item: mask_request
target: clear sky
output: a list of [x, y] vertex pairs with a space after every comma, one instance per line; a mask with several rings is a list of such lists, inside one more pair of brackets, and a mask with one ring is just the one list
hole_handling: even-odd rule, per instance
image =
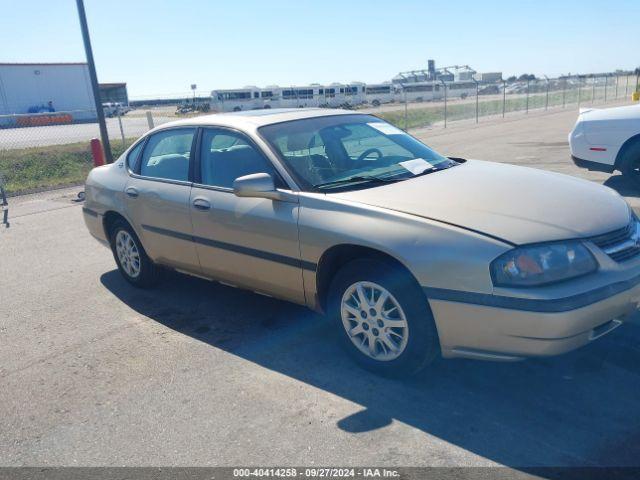
[[[526, 73], [553, 76], [569, 73], [603, 72], [640, 66], [640, 0], [511, 0], [507, 1], [481, 0], [340, 0], [302, 1], [286, 0], [85, 0], [99, 82], [126, 81], [132, 98], [162, 94], [185, 94], [193, 82], [204, 95], [212, 89], [274, 84], [283, 85], [358, 81], [379, 82], [391, 79], [398, 71], [425, 68], [428, 57], [436, 60], [436, 66], [469, 64], [478, 71], [502, 71], [506, 75]], [[50, 62], [85, 61], [75, 0], [0, 0], [0, 62]]]

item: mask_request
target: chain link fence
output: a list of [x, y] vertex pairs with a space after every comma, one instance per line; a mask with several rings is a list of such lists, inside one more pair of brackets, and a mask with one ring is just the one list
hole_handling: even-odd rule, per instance
[[[463, 88], [455, 88], [453, 83], [439, 83], [436, 96], [434, 85], [418, 85], [406, 84], [400, 85], [400, 89], [409, 92], [405, 95], [406, 101], [384, 103], [374, 106], [364, 105], [356, 108], [360, 111], [372, 113], [405, 130], [429, 127], [446, 127], [451, 121], [472, 120], [478, 123], [484, 117], [505, 117], [511, 114], [526, 114], [533, 111], [542, 111], [557, 108], [569, 108], [598, 107], [617, 102], [630, 101], [632, 93], [638, 90], [638, 79], [636, 75], [606, 74], [602, 75], [587, 75], [553, 78], [501, 81], [492, 83], [466, 82]], [[420, 88], [424, 89], [424, 96], [420, 96]]]
[[[598, 107], [631, 100], [631, 94], [638, 89], [638, 77], [634, 75], [609, 74], [481, 83], [469, 82], [462, 88], [454, 83], [442, 83], [428, 91], [422, 92], [409, 84], [403, 85], [404, 89], [394, 102], [372, 102], [350, 107], [362, 112], [372, 113], [405, 130], [428, 127], [445, 128], [449, 123], [461, 120], [480, 122], [484, 118], [505, 116], [562, 108]], [[0, 115], [0, 175], [4, 175], [4, 188], [8, 195], [58, 186], [82, 183], [93, 164], [89, 144], [90, 139], [100, 137], [94, 110], [66, 112], [52, 112], [18, 115]], [[132, 142], [152, 127], [177, 119], [204, 114], [178, 105], [161, 104], [152, 106], [142, 105], [126, 112], [114, 112], [106, 120], [113, 155], [116, 159]]]
[[[82, 182], [93, 165], [89, 140], [100, 137], [95, 110], [68, 112], [52, 112], [32, 114], [0, 115], [0, 175], [4, 175], [6, 193], [11, 195], [33, 191], [43, 188], [76, 184]], [[115, 111], [112, 116], [106, 118], [108, 133], [113, 154], [115, 159], [136, 139], [148, 131], [151, 125], [155, 126], [183, 117], [174, 115], [175, 107], [150, 110], [132, 110], [124, 114]]]

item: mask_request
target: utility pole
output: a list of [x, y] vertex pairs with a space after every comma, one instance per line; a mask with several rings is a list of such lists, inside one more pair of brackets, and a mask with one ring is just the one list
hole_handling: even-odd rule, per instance
[[108, 133], [101, 101], [100, 98], [99, 88], [88, 28], [87, 23], [83, 0], [76, 0], [79, 18], [84, 44], [90, 79], [92, 87], [95, 106], [105, 158], [107, 163], [113, 163], [113, 158], [108, 137]]

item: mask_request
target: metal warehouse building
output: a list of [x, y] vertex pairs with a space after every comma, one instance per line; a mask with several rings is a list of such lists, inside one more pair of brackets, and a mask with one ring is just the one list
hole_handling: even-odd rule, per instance
[[33, 63], [9, 64], [0, 64], [0, 114], [24, 114], [55, 110], [56, 111], [74, 112], [72, 120], [90, 120], [96, 117], [88, 68], [86, 63], [47, 63], [37, 64]]
[[[66, 112], [64, 123], [91, 121], [96, 119], [95, 107], [87, 63], [0, 63], [0, 117], [0, 126], [10, 126], [16, 123], [15, 118], [9, 118], [5, 115], [36, 115], [42, 113]], [[126, 83], [108, 83], [99, 85], [102, 102], [117, 102], [128, 105], [128, 97]]]

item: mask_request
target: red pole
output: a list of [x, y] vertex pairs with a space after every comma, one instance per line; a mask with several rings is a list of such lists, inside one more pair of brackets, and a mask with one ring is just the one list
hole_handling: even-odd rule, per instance
[[93, 160], [93, 163], [95, 167], [101, 166], [105, 164], [104, 154], [102, 146], [100, 140], [96, 138], [92, 138], [90, 143]]

